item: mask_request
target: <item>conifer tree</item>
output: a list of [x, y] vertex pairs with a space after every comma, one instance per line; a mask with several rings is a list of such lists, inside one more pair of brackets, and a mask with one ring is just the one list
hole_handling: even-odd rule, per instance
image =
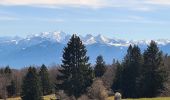
[[14, 96], [16, 93], [16, 85], [13, 79], [10, 84], [10, 85], [7, 86], [7, 90], [8, 94], [9, 97]]
[[3, 80], [2, 84], [3, 86], [3, 91], [4, 89], [3, 93], [3, 96], [4, 100], [6, 100], [7, 96], [7, 86], [10, 82], [11, 80], [12, 72], [9, 66], [6, 66], [5, 68], [0, 71], [2, 72], [1, 75]]
[[24, 76], [22, 87], [22, 91], [21, 96], [22, 100], [42, 100], [42, 96], [41, 98], [42, 94], [41, 91], [40, 82], [38, 76], [36, 72], [36, 69], [33, 67], [29, 67], [28, 71], [25, 77]]
[[74, 34], [71, 38], [66, 47], [64, 48], [63, 57], [61, 68], [59, 71], [60, 73], [61, 74], [57, 76], [57, 79], [62, 81], [62, 83], [57, 85], [56, 87], [63, 90], [70, 96], [72, 95], [76, 97], [77, 98], [82, 95], [82, 94], [86, 92], [87, 87], [88, 87], [92, 84], [93, 76], [93, 72], [92, 67], [91, 69], [89, 62], [88, 64], [89, 57], [86, 56], [87, 51], [85, 47], [79, 37]]
[[53, 92], [52, 91], [52, 90], [49, 78], [49, 75], [47, 67], [43, 64], [40, 69], [39, 76], [40, 76], [40, 80], [42, 87], [42, 91], [43, 95], [47, 95]]
[[10, 77], [12, 72], [9, 66], [6, 66], [4, 70], [4, 73], [9, 77]]
[[125, 83], [124, 82], [128, 80], [127, 77], [129, 77], [125, 75], [127, 71], [126, 71], [125, 67], [127, 67], [124, 65], [128, 65], [130, 61], [131, 57], [131, 55], [133, 47], [130, 45], [127, 51], [127, 53], [121, 66], [118, 62], [117, 64], [117, 68], [115, 78], [113, 84], [113, 91], [118, 91], [122, 93], [123, 93], [123, 97], [125, 94], [124, 95], [125, 91], [127, 91], [125, 89], [125, 85], [124, 87]]
[[122, 84], [122, 74], [123, 68], [121, 64], [121, 62], [120, 64], [117, 60], [116, 65], [116, 70], [115, 77], [113, 82], [112, 89], [114, 92], [121, 92]]
[[138, 97], [138, 91], [139, 85], [138, 87], [139, 81], [140, 73], [142, 65], [142, 56], [140, 50], [141, 49], [137, 46], [136, 45], [132, 46], [130, 45], [127, 51], [127, 55], [126, 55], [122, 64], [123, 65], [118, 64], [117, 66], [118, 66], [117, 68], [116, 77], [113, 84], [113, 89], [120, 90], [125, 98], [134, 98]]
[[124, 97], [130, 98], [134, 98], [138, 97], [139, 93], [138, 95], [139, 90], [138, 92], [139, 84], [139, 80], [142, 64], [142, 55], [140, 51], [140, 48], [137, 46], [135, 45], [131, 48], [130, 46], [129, 51], [127, 57], [126, 59], [125, 57], [125, 62], [123, 64], [124, 70], [123, 68], [122, 78], [123, 76], [122, 83], [122, 87], [123, 85], [122, 89]]
[[144, 63], [141, 80], [142, 84], [141, 85], [141, 90], [140, 90], [143, 97], [154, 97], [158, 95], [164, 88], [164, 83], [167, 79], [167, 73], [164, 66], [163, 62], [163, 58], [161, 57], [163, 57], [162, 53], [159, 49], [157, 45], [154, 41], [151, 41], [150, 45], [148, 47], [146, 51], [145, 49], [144, 56]]
[[129, 69], [131, 68], [130, 65], [132, 58], [132, 49], [133, 49], [132, 45], [130, 45], [127, 51], [127, 53], [125, 57], [123, 63], [122, 61], [122, 65], [123, 69], [122, 67], [121, 80], [121, 89], [120, 89], [122, 93], [122, 94], [125, 98], [128, 97], [129, 93], [128, 95], [129, 88], [130, 83], [129, 85], [130, 82], [129, 79], [130, 75], [129, 77], [130, 71]]
[[96, 65], [94, 69], [95, 75], [95, 77], [99, 77], [103, 76], [104, 72], [105, 74], [106, 68], [105, 63], [102, 56], [100, 55], [99, 55], [96, 60]]

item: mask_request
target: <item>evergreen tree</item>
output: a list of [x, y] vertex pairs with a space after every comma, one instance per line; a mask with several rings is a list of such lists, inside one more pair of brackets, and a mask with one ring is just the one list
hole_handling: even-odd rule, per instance
[[105, 74], [106, 68], [105, 63], [102, 56], [100, 55], [99, 55], [96, 60], [96, 65], [94, 69], [95, 75], [95, 77], [99, 77], [103, 76], [104, 72]]
[[9, 66], [6, 66], [4, 70], [4, 75], [5, 73], [6, 77], [11, 78], [12, 72]]
[[39, 74], [42, 87], [42, 91], [43, 95], [47, 95], [53, 92], [52, 91], [52, 90], [49, 78], [49, 75], [47, 67], [43, 64], [40, 69], [40, 70]]
[[118, 91], [122, 93], [124, 97], [127, 97], [127, 94], [124, 94], [129, 90], [126, 89], [127, 85], [125, 87], [126, 82], [129, 82], [128, 75], [130, 73], [126, 73], [129, 71], [126, 69], [129, 69], [124, 67], [128, 67], [130, 63], [131, 59], [132, 51], [133, 48], [132, 45], [130, 45], [127, 51], [127, 53], [121, 66], [118, 62], [117, 67], [114, 83], [113, 81], [113, 90], [115, 91], [116, 90], [120, 90]]
[[163, 65], [163, 60], [162, 56], [163, 57], [162, 53], [159, 49], [157, 45], [154, 41], [151, 41], [150, 45], [148, 47], [146, 51], [145, 49], [144, 56], [144, 63], [141, 80], [142, 84], [141, 85], [141, 90], [140, 90], [143, 97], [154, 97], [158, 95], [164, 88], [164, 83], [167, 79], [167, 74], [165, 70], [164, 63]]
[[12, 80], [10, 85], [7, 86], [7, 90], [8, 94], [9, 97], [14, 96], [16, 93], [16, 85], [14, 81], [15, 80]]
[[116, 70], [115, 77], [113, 82], [112, 89], [114, 92], [123, 92], [121, 91], [122, 85], [122, 74], [123, 68], [121, 64], [117, 61], [116, 64]]
[[120, 90], [125, 98], [134, 98], [138, 97], [139, 93], [138, 95], [139, 81], [140, 74], [142, 63], [142, 56], [140, 50], [140, 48], [138, 46], [134, 45], [133, 47], [130, 45], [127, 51], [127, 55], [126, 55], [122, 64], [123, 65], [118, 64], [117, 66], [118, 66], [116, 74], [116, 78], [113, 84], [113, 89], [115, 89]]
[[138, 94], [139, 90], [138, 92], [139, 84], [139, 80], [142, 64], [142, 55], [140, 51], [140, 48], [138, 46], [134, 45], [133, 47], [130, 47], [127, 55], [127, 58], [125, 58], [125, 62], [123, 63], [124, 69], [123, 68], [123, 73], [122, 78], [123, 76], [122, 83], [122, 87], [123, 85], [122, 89], [124, 97], [129, 98], [134, 98], [138, 97], [139, 93]]
[[3, 81], [2, 83], [3, 87], [3, 91], [4, 89], [3, 94], [4, 100], [6, 100], [7, 96], [7, 85], [10, 83], [12, 75], [12, 72], [9, 66], [6, 66], [5, 68], [0, 71], [3, 73], [1, 73]]
[[22, 91], [21, 96], [22, 100], [42, 100], [41, 96], [42, 96], [40, 84], [38, 76], [36, 72], [36, 69], [33, 67], [29, 67], [28, 71], [25, 77], [24, 76], [22, 87]]
[[87, 50], [86, 49], [79, 37], [75, 35], [73, 35], [67, 45], [68, 46], [64, 48], [63, 57], [61, 68], [59, 71], [61, 74], [57, 76], [57, 79], [62, 81], [62, 83], [57, 85], [56, 87], [65, 91], [69, 96], [73, 95], [77, 98], [82, 95], [82, 94], [86, 92], [87, 87], [88, 87], [92, 84], [93, 78], [93, 71], [88, 62], [89, 58], [86, 55]]

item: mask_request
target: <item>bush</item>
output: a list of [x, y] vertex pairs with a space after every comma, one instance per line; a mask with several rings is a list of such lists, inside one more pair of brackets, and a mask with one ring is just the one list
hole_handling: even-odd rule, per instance
[[79, 100], [89, 100], [89, 97], [87, 95], [83, 95], [79, 98], [77, 99]]
[[106, 99], [108, 96], [108, 92], [104, 86], [103, 83], [104, 82], [99, 79], [96, 79], [93, 83], [91, 87], [89, 88], [88, 89], [88, 94], [89, 98], [94, 99], [102, 100], [106, 100]]

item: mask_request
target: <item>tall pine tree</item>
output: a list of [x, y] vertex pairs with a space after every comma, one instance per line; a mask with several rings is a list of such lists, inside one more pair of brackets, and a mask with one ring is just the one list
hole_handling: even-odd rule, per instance
[[120, 62], [117, 61], [115, 65], [116, 65], [116, 70], [115, 77], [113, 82], [112, 89], [114, 92], [123, 92], [121, 91], [122, 87], [122, 74], [123, 68]]
[[82, 95], [82, 94], [86, 92], [87, 87], [89, 87], [92, 83], [93, 78], [93, 74], [92, 67], [91, 69], [89, 62], [88, 64], [89, 57], [86, 56], [86, 53], [87, 51], [85, 47], [79, 37], [74, 34], [71, 38], [66, 47], [64, 48], [63, 57], [61, 68], [59, 71], [61, 74], [57, 76], [57, 79], [62, 81], [62, 83], [61, 84], [57, 84], [57, 88], [64, 90], [69, 96], [73, 95], [77, 98]]
[[99, 55], [96, 60], [96, 65], [94, 69], [95, 75], [95, 77], [99, 77], [103, 76], [104, 72], [105, 74], [106, 68], [105, 63], [102, 56], [100, 55]]
[[12, 76], [12, 72], [9, 66], [6, 66], [4, 70], [1, 71], [3, 71], [2, 76], [2, 78], [4, 82], [2, 82], [3, 84], [3, 88], [4, 92], [3, 90], [4, 94], [3, 92], [4, 96], [3, 95], [4, 99], [5, 100], [6, 100], [7, 96], [7, 86], [11, 80]]
[[132, 49], [133, 49], [132, 45], [130, 45], [127, 51], [127, 53], [122, 64], [121, 80], [121, 85], [120, 89], [122, 93], [122, 94], [125, 98], [128, 97], [129, 93], [128, 92], [130, 88], [129, 87], [130, 83], [129, 78], [132, 76], [128, 74], [132, 74], [130, 73], [130, 69], [131, 67], [130, 66], [132, 58]]
[[117, 73], [116, 71], [116, 76], [115, 80], [116, 79], [113, 84], [113, 89], [115, 89], [120, 90], [125, 98], [134, 98], [138, 97], [139, 93], [138, 92], [139, 84], [138, 86], [139, 82], [140, 73], [142, 65], [142, 56], [140, 50], [141, 49], [137, 46], [136, 45], [132, 46], [130, 45], [127, 51], [127, 55], [126, 55], [122, 64], [123, 65], [118, 64]]
[[124, 97], [129, 98], [135, 98], [139, 97], [139, 93], [140, 94], [138, 90], [139, 86], [139, 79], [141, 71], [141, 68], [143, 63], [142, 59], [142, 55], [139, 47], [135, 45], [134, 45], [130, 51], [129, 52], [127, 56], [127, 58], [125, 58], [125, 61], [123, 65], [124, 66], [123, 75], [122, 89]]
[[49, 75], [47, 67], [43, 64], [40, 69], [39, 76], [40, 76], [40, 80], [42, 87], [42, 91], [43, 95], [47, 95], [53, 92], [52, 91], [52, 90], [49, 78]]
[[8, 78], [10, 78], [12, 73], [12, 72], [9, 66], [6, 66], [4, 70], [4, 72]]
[[36, 69], [33, 67], [29, 67], [28, 71], [26, 75], [23, 80], [22, 89], [22, 91], [21, 96], [22, 100], [42, 100], [42, 99], [41, 95], [42, 97], [40, 82], [38, 76], [37, 72], [36, 74]]
[[144, 63], [141, 80], [142, 84], [141, 85], [141, 90], [140, 90], [143, 97], [154, 97], [158, 95], [164, 88], [164, 83], [167, 79], [167, 74], [165, 70], [164, 63], [163, 65], [163, 60], [162, 56], [163, 57], [162, 53], [159, 49], [157, 45], [154, 41], [151, 41], [150, 45], [148, 47], [146, 51], [145, 49], [144, 56]]

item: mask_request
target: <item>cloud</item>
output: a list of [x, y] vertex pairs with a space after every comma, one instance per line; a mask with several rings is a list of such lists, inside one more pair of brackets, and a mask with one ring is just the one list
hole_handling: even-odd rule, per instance
[[0, 16], [0, 21], [12, 21], [21, 20], [17, 18], [16, 17], [6, 16]]
[[158, 5], [162, 5], [166, 6], [170, 5], [170, 0], [145, 0], [145, 3], [149, 4]]
[[45, 22], [49, 22], [58, 23], [65, 22], [65, 20], [61, 18], [39, 18], [35, 17], [37, 18], [30, 18], [29, 20], [41, 21]]
[[77, 19], [73, 19], [70, 21], [79, 22], [87, 22], [90, 23], [88, 22], [93, 23], [105, 23], [105, 22], [109, 23], [107, 22], [112, 23], [128, 23], [143, 24], [159, 24], [163, 25], [168, 24], [170, 23], [169, 21], [159, 20], [155, 20], [144, 17], [143, 16], [129, 15], [130, 16], [119, 18], [109, 18], [105, 19], [101, 18], [103, 19], [97, 18], [93, 19], [95, 18], [91, 18]]
[[122, 8], [131, 10], [144, 11], [150, 11], [154, 10], [158, 8], [160, 8], [156, 6], [159, 5], [162, 7], [170, 5], [170, 0], [1, 0], [0, 5], [11, 6], [27, 6], [44, 7], [52, 8], [69, 7], [79, 7], [96, 8], [104, 8], [108, 7], [117, 8]]
[[25, 5], [38, 6], [42, 6], [49, 7], [47, 6], [51, 7], [64, 6], [84, 6], [95, 7], [93, 8], [98, 7], [107, 6], [107, 2], [104, 1], [106, 0], [1, 0], [0, 4], [3, 5], [9, 5], [7, 6], [14, 5]]
[[4, 11], [1, 11], [0, 9], [0, 21], [15, 21], [13, 20], [17, 21], [15, 20], [21, 20], [19, 18], [15, 16], [8, 12]]

